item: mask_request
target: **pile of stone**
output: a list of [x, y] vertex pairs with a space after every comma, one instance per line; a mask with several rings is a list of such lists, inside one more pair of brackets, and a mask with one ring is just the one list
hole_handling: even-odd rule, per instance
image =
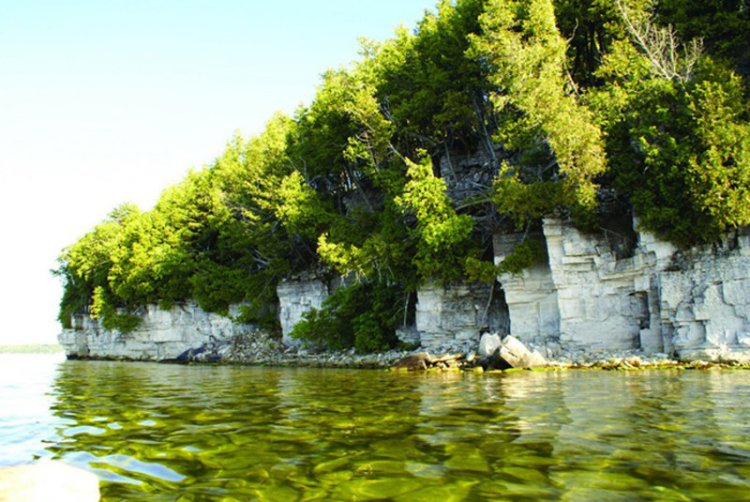
[[425, 370], [433, 368], [446, 370], [481, 368], [485, 370], [528, 369], [545, 367], [549, 365], [548, 361], [536, 350], [531, 350], [516, 338], [512, 336], [506, 336], [502, 338], [496, 334], [484, 334], [480, 341], [478, 352], [451, 354], [445, 354], [438, 356], [432, 356], [426, 352], [421, 352], [404, 357], [390, 368], [396, 370]]
[[209, 341], [196, 348], [188, 349], [175, 358], [174, 362], [185, 363], [197, 362], [202, 363], [220, 362], [257, 363], [269, 361], [277, 354], [283, 353], [283, 347], [278, 339], [263, 331], [253, 331], [228, 338], [210, 337]]
[[440, 347], [439, 355], [432, 355], [428, 352], [396, 350], [371, 354], [358, 354], [353, 350], [333, 352], [322, 352], [299, 346], [285, 347], [278, 338], [262, 331], [256, 331], [228, 338], [212, 338], [201, 346], [187, 350], [170, 362], [187, 363], [222, 363], [341, 368], [387, 368], [411, 370], [425, 370], [429, 369], [448, 370], [468, 369], [481, 367], [486, 370], [517, 368], [536, 368], [548, 366], [548, 362], [537, 349], [530, 349], [513, 336], [500, 337], [496, 334], [484, 334], [480, 340], [478, 352], [469, 347]]
[[635, 350], [625, 351], [604, 351], [594, 352], [572, 349], [563, 349], [555, 340], [542, 344], [524, 343], [514, 336], [486, 333], [482, 335], [478, 345], [445, 345], [427, 348], [433, 353], [428, 352], [423, 348], [412, 350], [393, 350], [379, 353], [359, 354], [352, 349], [344, 351], [321, 351], [301, 346], [285, 346], [278, 337], [262, 331], [253, 331], [227, 338], [214, 337], [199, 347], [187, 350], [169, 362], [190, 363], [219, 363], [298, 367], [343, 368], [389, 368], [393, 370], [414, 371], [431, 370], [435, 371], [533, 369], [542, 368], [599, 368], [609, 370], [626, 370], [644, 368], [695, 368], [706, 369], [721, 363], [698, 361], [688, 363], [677, 361], [664, 354], [652, 354], [646, 355]]
[[513, 336], [509, 335], [502, 338], [497, 334], [491, 334], [487, 333], [481, 337], [479, 345], [478, 354], [483, 367], [493, 369], [502, 369], [519, 368], [530, 369], [544, 367], [550, 365], [545, 358], [537, 349], [531, 350], [519, 340]]
[[353, 349], [345, 351], [321, 351], [295, 345], [286, 347], [278, 337], [259, 329], [229, 338], [211, 338], [208, 342], [185, 351], [176, 358], [163, 362], [192, 363], [219, 363], [282, 366], [341, 368], [386, 368], [413, 352], [399, 350], [370, 354], [357, 354]]
[[466, 359], [464, 354], [448, 354], [433, 357], [428, 352], [420, 352], [405, 357], [396, 362], [391, 368], [394, 370], [405, 370], [409, 371], [422, 370], [426, 370], [431, 368], [444, 369], [460, 369], [466, 365]]

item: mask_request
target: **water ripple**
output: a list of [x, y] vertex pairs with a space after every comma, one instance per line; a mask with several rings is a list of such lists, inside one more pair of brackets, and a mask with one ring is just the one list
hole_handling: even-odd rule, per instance
[[[65, 362], [55, 376], [36, 456], [53, 456], [90, 469], [101, 477], [104, 499], [193, 500], [235, 499], [244, 500], [542, 500], [741, 500], [750, 489], [750, 393], [746, 372], [528, 372], [497, 375], [432, 374], [426, 375], [368, 371], [269, 369], [228, 367], [192, 367], [100, 362]], [[0, 425], [14, 437], [0, 443], [5, 451], [24, 438], [24, 420], [6, 417]]]

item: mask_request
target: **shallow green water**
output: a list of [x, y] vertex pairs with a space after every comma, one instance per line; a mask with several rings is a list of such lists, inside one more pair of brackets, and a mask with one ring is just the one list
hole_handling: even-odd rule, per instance
[[104, 499], [181, 500], [355, 500], [380, 499], [440, 501], [463, 500], [741, 500], [750, 497], [750, 371], [526, 372], [497, 375], [389, 373], [378, 371], [312, 370], [177, 366], [99, 362], [65, 362], [58, 365], [49, 398], [51, 430], [39, 429], [48, 435], [38, 455], [57, 457], [92, 470], [101, 477]]

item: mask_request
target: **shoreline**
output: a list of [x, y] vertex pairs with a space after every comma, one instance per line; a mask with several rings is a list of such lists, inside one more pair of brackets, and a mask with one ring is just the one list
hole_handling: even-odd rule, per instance
[[[397, 372], [422, 373], [455, 372], [481, 374], [502, 374], [527, 371], [534, 372], [580, 370], [627, 371], [662, 370], [750, 370], [750, 364], [737, 361], [682, 360], [670, 358], [658, 358], [642, 355], [608, 355], [604, 357], [591, 356], [585, 361], [549, 361], [544, 365], [533, 367], [493, 367], [483, 358], [471, 358], [472, 354], [450, 354], [446, 353], [433, 356], [423, 351], [392, 351], [374, 354], [354, 354], [350, 351], [333, 352], [294, 354], [277, 353], [274, 357], [238, 358], [234, 357], [218, 360], [194, 358], [189, 360], [167, 359], [161, 360], [112, 357], [85, 357], [73, 355], [66, 355], [66, 360], [123, 362], [138, 362], [195, 366], [225, 366], [275, 368], [385, 370]], [[456, 360], [455, 364], [404, 365], [399, 367], [398, 363], [408, 358], [419, 357], [424, 354], [438, 361], [445, 358]]]
[[564, 347], [556, 338], [539, 342], [524, 342], [514, 336], [486, 332], [476, 339], [462, 342], [426, 345], [406, 345], [386, 351], [371, 353], [357, 353], [354, 348], [333, 351], [318, 347], [296, 344], [288, 345], [276, 334], [262, 330], [246, 331], [226, 336], [209, 336], [201, 339], [157, 342], [155, 338], [137, 342], [140, 350], [126, 350], [128, 342], [137, 343], [119, 336], [85, 335], [87, 344], [76, 343], [79, 335], [87, 332], [75, 332], [71, 331], [63, 332], [61, 338], [67, 359], [154, 362], [181, 364], [245, 365], [250, 366], [302, 368], [395, 369], [410, 371], [424, 370], [481, 372], [494, 370], [525, 369], [551, 370], [600, 368], [605, 370], [624, 369], [668, 368], [689, 369], [718, 367], [739, 368], [750, 368], [750, 359], [745, 354], [726, 350], [715, 350], [711, 347], [697, 347], [685, 353], [650, 352], [642, 348], [632, 349], [586, 349], [580, 346]]

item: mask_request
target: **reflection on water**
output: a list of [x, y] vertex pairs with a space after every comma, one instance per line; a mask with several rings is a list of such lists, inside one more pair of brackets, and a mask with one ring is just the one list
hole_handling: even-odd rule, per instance
[[57, 365], [64, 361], [64, 354], [14, 354], [0, 353], [0, 465], [12, 465], [29, 462], [34, 459], [48, 457], [52, 455], [44, 450], [45, 440], [54, 440], [56, 436], [55, 431], [62, 422], [50, 416], [50, 408], [54, 400], [49, 391], [54, 382]]
[[194, 367], [98, 362], [67, 362], [60, 366], [53, 387], [54, 433], [48, 433], [47, 454], [84, 466], [100, 475], [103, 495], [108, 499], [139, 498], [150, 500], [349, 500], [380, 499], [441, 501], [490, 499], [509, 500], [740, 500], [750, 491], [750, 373], [737, 371], [681, 372], [527, 372], [498, 375], [392, 373], [376, 371], [306, 370], [217, 367]]

